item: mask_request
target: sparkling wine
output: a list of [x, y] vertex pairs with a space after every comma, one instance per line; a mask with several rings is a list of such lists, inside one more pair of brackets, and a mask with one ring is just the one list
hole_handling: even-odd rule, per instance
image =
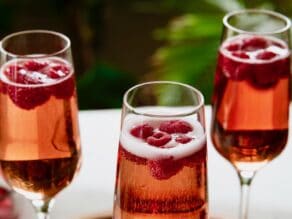
[[215, 79], [215, 89], [213, 99], [213, 115], [212, 138], [217, 151], [241, 169], [250, 168], [245, 165], [248, 164], [252, 168], [260, 166], [277, 156], [283, 149], [287, 141], [288, 133], [288, 123], [290, 80], [290, 53], [286, 43], [280, 40], [270, 37], [263, 37], [241, 35], [231, 38], [222, 44], [219, 52], [217, 69]]
[[185, 120], [181, 119], [169, 121], [164, 119], [147, 119], [136, 116], [128, 115], [125, 120], [120, 139], [115, 196], [114, 219], [134, 219], [151, 218], [170, 219], [174, 218], [197, 219], [206, 219], [207, 217], [206, 146], [204, 130], [200, 123], [194, 119]]
[[80, 140], [77, 119], [77, 114], [76, 93], [73, 75], [73, 70], [70, 64], [59, 58], [51, 58], [42, 60], [26, 59], [20, 59], [16, 61], [10, 61], [1, 68], [1, 89], [0, 100], [1, 104], [0, 113], [0, 121], [1, 127], [6, 127], [0, 129], [0, 159], [4, 177], [11, 186], [18, 192], [30, 199], [44, 199], [52, 197], [72, 181], [73, 176], [79, 167], [80, 147]]

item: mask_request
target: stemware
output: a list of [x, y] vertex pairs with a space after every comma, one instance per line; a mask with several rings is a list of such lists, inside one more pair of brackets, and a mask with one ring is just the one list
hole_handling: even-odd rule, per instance
[[215, 87], [212, 101], [213, 113], [211, 134], [214, 145], [218, 152], [228, 160], [235, 168], [240, 179], [241, 191], [240, 219], [248, 218], [248, 201], [249, 187], [256, 172], [281, 153], [286, 144], [288, 136], [288, 121], [290, 90], [290, 47], [289, 36], [291, 23], [289, 19], [283, 15], [272, 11], [256, 9], [248, 9], [229, 13], [223, 19], [224, 28], [222, 35], [222, 41], [219, 50], [215, 80]]
[[29, 30], [15, 33], [7, 36], [1, 41], [0, 48], [1, 61], [0, 78], [0, 125], [0, 162], [4, 178], [14, 191], [21, 194], [32, 202], [39, 219], [49, 218], [49, 212], [52, 206], [55, 195], [70, 184], [80, 165], [80, 157], [81, 153], [77, 114], [78, 110], [77, 106], [73, 62], [72, 63], [70, 40], [63, 34], [51, 31], [41, 30]]
[[119, 144], [114, 206], [114, 219], [132, 219], [153, 218], [168, 219], [172, 218], [197, 219], [207, 218], [207, 196], [206, 141], [203, 106], [204, 102], [202, 94], [193, 87], [181, 83], [162, 81], [155, 81], [137, 85], [128, 90], [124, 96], [123, 105], [121, 131]]

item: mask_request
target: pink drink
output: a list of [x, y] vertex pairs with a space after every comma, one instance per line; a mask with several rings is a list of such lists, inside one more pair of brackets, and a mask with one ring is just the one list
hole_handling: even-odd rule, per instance
[[239, 35], [224, 42], [220, 48], [218, 63], [215, 79], [215, 89], [213, 99], [214, 112], [213, 117], [212, 137], [216, 148], [221, 154], [233, 163], [244, 168], [245, 164], [253, 162], [254, 167], [262, 165], [277, 156], [283, 149], [286, 143], [288, 135], [288, 122], [290, 82], [290, 53], [286, 43], [276, 38], [244, 35]]
[[8, 183], [17, 191], [30, 199], [46, 199], [52, 197], [70, 183], [75, 173], [79, 166], [80, 146], [77, 118], [76, 92], [72, 66], [67, 62], [62, 59], [55, 57], [56, 58], [38, 59], [20, 59], [10, 61], [1, 68], [1, 88], [0, 99], [1, 103], [0, 114], [0, 123], [2, 128], [0, 130], [0, 157], [3, 174]]
[[175, 219], [179, 218], [190, 219], [203, 219], [207, 218], [206, 158], [206, 143], [204, 130], [200, 123], [193, 117], [173, 119], [157, 118], [150, 118], [134, 115], [127, 115], [124, 122], [120, 138], [115, 196], [114, 219], [140, 219], [144, 218]]

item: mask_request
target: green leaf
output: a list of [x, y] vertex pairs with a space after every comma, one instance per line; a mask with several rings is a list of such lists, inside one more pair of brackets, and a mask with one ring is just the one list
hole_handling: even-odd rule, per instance
[[217, 54], [217, 51], [219, 40], [208, 40], [200, 42], [199, 44], [183, 44], [172, 46], [165, 47], [158, 50], [154, 57], [154, 59], [158, 64], [155, 69], [159, 79], [164, 80], [178, 81], [192, 85], [201, 90], [205, 97], [207, 103], [211, 102], [210, 101], [213, 82], [214, 72]]

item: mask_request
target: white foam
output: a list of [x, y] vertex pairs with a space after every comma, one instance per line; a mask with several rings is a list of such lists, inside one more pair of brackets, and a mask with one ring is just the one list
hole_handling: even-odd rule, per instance
[[[267, 41], [269, 45], [268, 48], [264, 49], [260, 49], [255, 51], [250, 51], [252, 52], [244, 51], [251, 57], [248, 59], [243, 59], [239, 57], [233, 56], [231, 52], [226, 49], [227, 46], [233, 43], [237, 43], [242, 44], [244, 39], [252, 37], [253, 36], [247, 35], [239, 35], [226, 39], [228, 40], [224, 41], [219, 50], [225, 56], [238, 62], [240, 62], [252, 64], [258, 64], [275, 62], [276, 61], [287, 58], [289, 55], [290, 57], [290, 52], [287, 45], [284, 41], [274, 37], [269, 36], [269, 37], [266, 36], [264, 37]], [[268, 60], [260, 60], [256, 58], [257, 55], [263, 51], [270, 51], [278, 55], [273, 58]], [[282, 48], [281, 48], [272, 44], [272, 42], [275, 42], [284, 47]]]
[[[195, 115], [189, 116], [182, 118], [152, 118], [144, 116], [138, 115], [128, 114], [124, 119], [124, 120], [120, 137], [120, 142], [125, 149], [134, 155], [148, 159], [160, 159], [173, 157], [173, 159], [179, 159], [190, 155], [198, 151], [205, 145], [206, 141], [206, 137], [204, 129], [200, 123]], [[158, 129], [159, 125], [162, 121], [174, 120], [179, 119], [187, 122], [193, 126], [193, 131], [184, 135], [194, 138], [190, 143], [182, 144], [178, 143], [173, 139], [164, 146], [164, 148], [161, 148], [149, 145], [148, 143], [141, 139], [135, 137], [130, 134], [130, 130], [134, 127], [143, 123], [147, 123], [156, 129]]]
[[[0, 69], [0, 80], [7, 84], [18, 87], [31, 87], [29, 88], [38, 87], [42, 87], [54, 85], [61, 83], [71, 77], [73, 77], [72, 76], [74, 72], [72, 64], [65, 60], [61, 58], [57, 57], [52, 57], [48, 58], [37, 58], [37, 61], [45, 62], [49, 60], [53, 60], [49, 62], [53, 62], [54, 65], [54, 60], [58, 62], [62, 63], [69, 67], [71, 70], [71, 72], [64, 77], [63, 78], [55, 79], [49, 79], [45, 82], [47, 83], [37, 84], [25, 84], [14, 82], [8, 79], [8, 77], [4, 74], [4, 70], [10, 65], [13, 63], [20, 63], [24, 61], [27, 61], [28, 59], [21, 58], [17, 59], [13, 59], [4, 64]], [[32, 73], [36, 76], [34, 77], [37, 77], [41, 74], [37, 74], [37, 72], [34, 72]], [[26, 74], [26, 72], [20, 72], [20, 74]]]

